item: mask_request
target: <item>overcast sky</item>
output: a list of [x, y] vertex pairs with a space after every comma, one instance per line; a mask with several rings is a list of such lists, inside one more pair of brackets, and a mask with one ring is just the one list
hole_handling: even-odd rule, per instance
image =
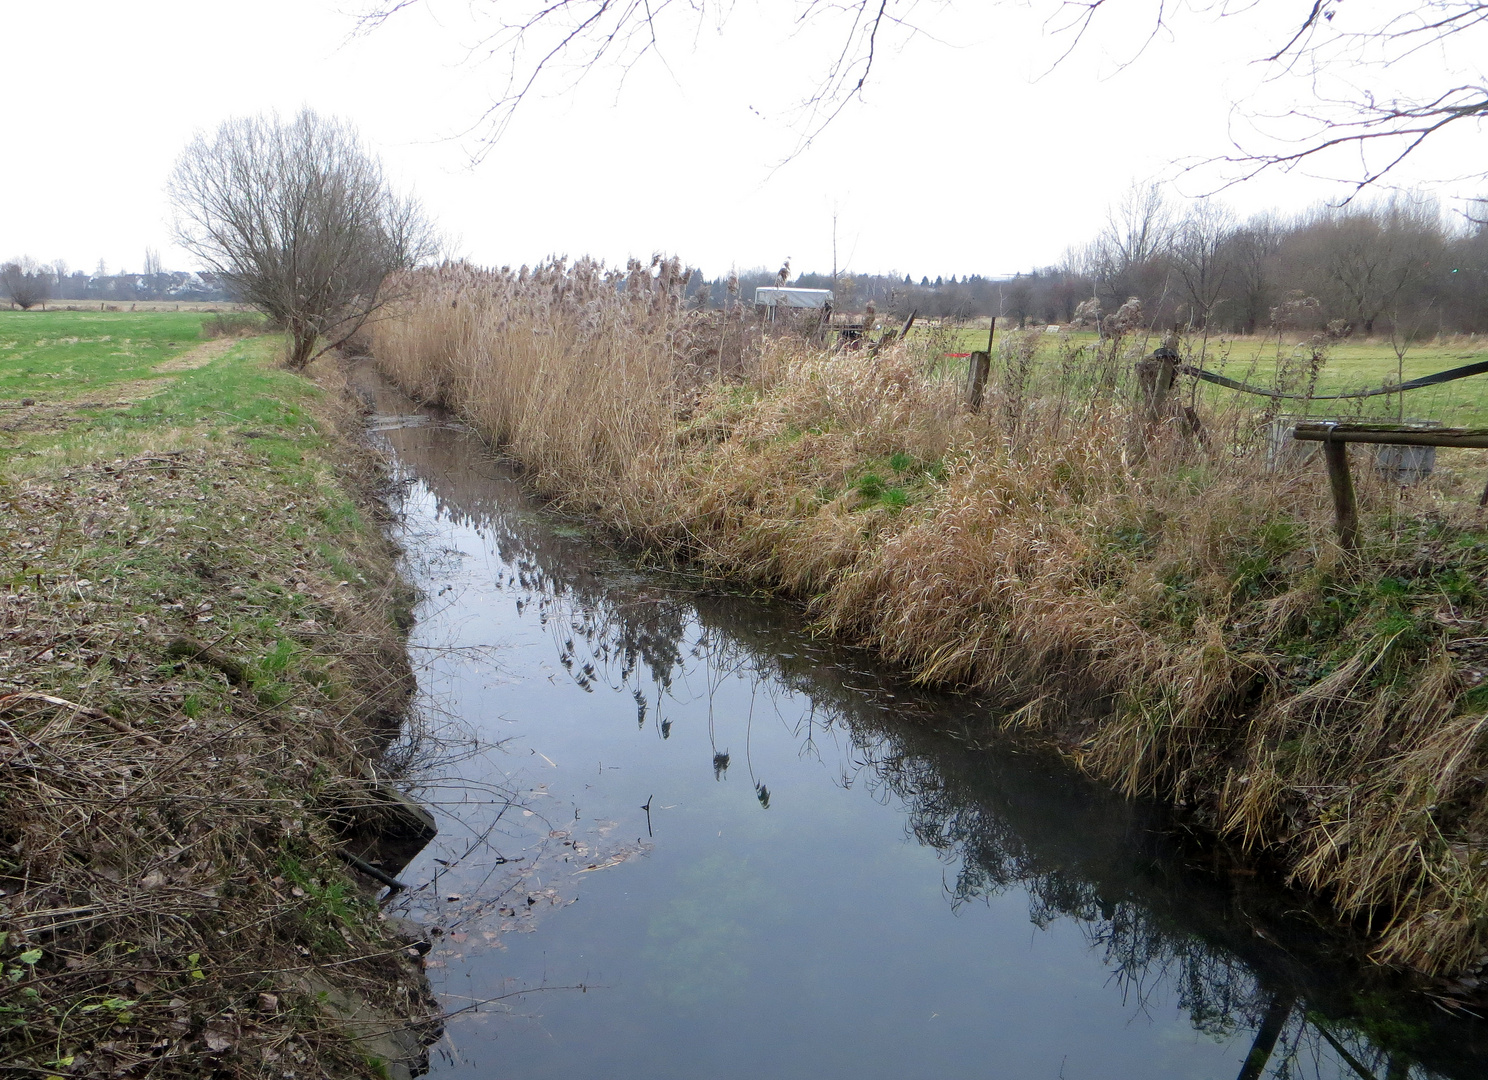
[[[1050, 263], [1097, 231], [1109, 205], [1133, 180], [1174, 179], [1176, 194], [1202, 194], [1224, 177], [1212, 169], [1183, 175], [1181, 164], [1229, 151], [1235, 135], [1251, 140], [1249, 113], [1278, 111], [1307, 90], [1301, 81], [1268, 81], [1255, 61], [1300, 8], [1264, 1], [1243, 18], [1190, 14], [1144, 49], [1148, 8], [1133, 0], [1047, 75], [1070, 41], [1050, 31], [1051, 3], [926, 2], [917, 15], [924, 33], [885, 52], [866, 94], [802, 154], [795, 105], [814, 89], [829, 51], [840, 44], [834, 24], [795, 26], [796, 0], [741, 2], [725, 24], [681, 23], [623, 81], [609, 68], [571, 88], [556, 82], [525, 104], [501, 142], [476, 166], [470, 129], [490, 102], [502, 67], [468, 54], [479, 33], [482, 0], [414, 6], [371, 34], [354, 35], [358, 0], [259, 0], [252, 4], [0, 0], [0, 65], [10, 86], [0, 158], [0, 257], [64, 258], [76, 269], [140, 270], [146, 246], [159, 249], [168, 268], [192, 269], [190, 257], [172, 246], [162, 183], [189, 136], [231, 115], [306, 107], [352, 120], [398, 180], [420, 194], [459, 255], [490, 264], [531, 262], [553, 253], [592, 254], [613, 261], [665, 250], [713, 275], [792, 258], [795, 269], [832, 269], [832, 214], [837, 211], [837, 263], [848, 270], [926, 275], [998, 274]], [[1290, 211], [1346, 192], [1338, 185], [1295, 173], [1241, 184], [1220, 195], [1242, 213], [1275, 206]], [[1435, 189], [1446, 200], [1477, 193], [1477, 182], [1454, 178], [1481, 166], [1482, 139], [1466, 131], [1416, 159], [1398, 179], [1446, 178]], [[1429, 52], [1387, 73], [1403, 83], [1452, 60]], [[1354, 83], [1385, 91], [1385, 72], [1363, 69], [1347, 73]]]

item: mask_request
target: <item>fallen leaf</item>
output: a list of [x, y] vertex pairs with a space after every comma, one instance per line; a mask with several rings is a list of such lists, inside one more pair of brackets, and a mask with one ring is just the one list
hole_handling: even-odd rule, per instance
[[220, 1053], [230, 1048], [233, 1044], [232, 1038], [225, 1032], [213, 1029], [207, 1029], [203, 1034], [203, 1039], [209, 1050], [215, 1053]]

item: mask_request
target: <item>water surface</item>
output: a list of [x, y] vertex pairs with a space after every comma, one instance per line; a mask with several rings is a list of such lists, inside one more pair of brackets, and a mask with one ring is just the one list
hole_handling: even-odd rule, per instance
[[532, 504], [514, 475], [467, 432], [362, 372], [359, 377], [396, 460], [407, 569], [425, 593], [413, 639], [426, 725], [422, 793], [440, 818], [441, 835], [402, 876], [418, 886], [396, 906], [438, 930], [429, 977], [455, 1018], [435, 1054], [435, 1075], [609, 1080], [980, 1077], [1023, 1078], [1467, 1077], [1488, 1075], [1484, 1026], [1353, 964], [1347, 939], [1223, 848], [1180, 847], [1159, 812], [1113, 797], [1042, 754], [1022, 752], [991, 735], [995, 703], [912, 690], [859, 653], [814, 640], [791, 607], [709, 590], [690, 578], [645, 569]]

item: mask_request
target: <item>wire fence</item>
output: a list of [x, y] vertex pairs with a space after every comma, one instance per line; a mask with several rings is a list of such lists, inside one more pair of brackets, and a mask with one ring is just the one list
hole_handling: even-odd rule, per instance
[[1323, 365], [1249, 364], [1238, 379], [1207, 366], [1176, 360], [1176, 370], [1214, 388], [1214, 392], [1228, 391], [1263, 399], [1287, 413], [1308, 419], [1421, 421], [1430, 419], [1448, 426], [1476, 427], [1488, 425], [1488, 377], [1488, 360], [1478, 360], [1407, 379], [1389, 378], [1371, 385], [1350, 385]]

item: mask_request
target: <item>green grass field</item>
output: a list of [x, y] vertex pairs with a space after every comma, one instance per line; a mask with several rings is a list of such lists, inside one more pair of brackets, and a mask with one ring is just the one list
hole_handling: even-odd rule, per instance
[[204, 341], [199, 336], [203, 315], [193, 312], [87, 313], [63, 312], [0, 312], [0, 462], [29, 454], [88, 461], [105, 453], [105, 444], [116, 444], [116, 454], [127, 454], [168, 432], [193, 431], [198, 438], [217, 439], [250, 429], [260, 449], [273, 454], [294, 446], [294, 453], [320, 443], [306, 405], [320, 393], [314, 385], [275, 366], [283, 342], [278, 335]]
[[[1488, 359], [1488, 335], [1474, 339], [1456, 338], [1412, 344], [1399, 359], [1389, 340], [1353, 338], [1330, 344], [1316, 391], [1321, 394], [1374, 387], [1418, 377]], [[1349, 403], [1311, 402], [1305, 412], [1312, 416], [1399, 417], [1439, 421], [1448, 426], [1488, 426], [1488, 378], [1487, 374], [1407, 393], [1403, 408], [1399, 396], [1389, 395]], [[1309, 352], [1304, 336], [1287, 333], [1279, 343], [1276, 336], [1185, 338], [1185, 350], [1203, 357], [1203, 367], [1235, 379], [1268, 388], [1275, 386], [1279, 371], [1289, 366], [1298, 371], [1305, 367]], [[987, 329], [975, 327], [943, 328], [917, 327], [910, 338], [923, 343], [946, 342], [948, 353], [987, 348]], [[1038, 353], [1039, 364], [1053, 364], [1065, 335], [1047, 334]], [[1222, 388], [1205, 387], [1205, 400], [1214, 405], [1230, 404], [1237, 393]], [[1134, 343], [1146, 354], [1160, 345], [1163, 335], [1153, 332], [1145, 340], [1137, 336]], [[1068, 334], [1071, 344], [1093, 346], [1097, 340], [1093, 331]], [[965, 360], [954, 360], [947, 363], [946, 371], [951, 378], [965, 374]], [[1263, 398], [1251, 397], [1258, 409], [1264, 407]], [[996, 339], [1003, 340], [1006, 331], [999, 325]], [[1302, 412], [1300, 405], [1295, 409], [1284, 407], [1282, 412]]]
[[141, 312], [137, 313], [0, 311], [0, 400], [30, 397], [42, 402], [79, 400], [108, 385], [158, 378], [155, 368], [176, 358], [202, 342], [200, 312]]

